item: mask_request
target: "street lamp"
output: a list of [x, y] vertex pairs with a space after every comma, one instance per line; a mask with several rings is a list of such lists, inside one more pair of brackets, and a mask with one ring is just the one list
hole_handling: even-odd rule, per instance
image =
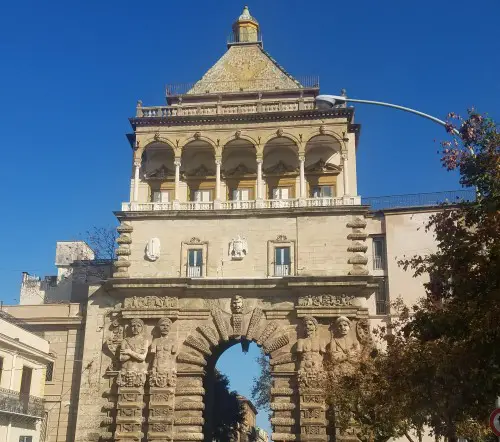
[[[315, 99], [317, 108], [325, 110], [330, 109], [337, 105], [345, 104], [347, 102], [359, 103], [376, 105], [398, 109], [407, 112], [415, 114], [430, 120], [443, 126], [448, 128], [448, 124], [444, 121], [425, 113], [406, 107], [390, 103], [369, 100], [353, 99], [343, 95], [338, 96], [336, 95], [318, 95]], [[457, 129], [453, 128], [452, 130], [454, 135], [460, 136]]]

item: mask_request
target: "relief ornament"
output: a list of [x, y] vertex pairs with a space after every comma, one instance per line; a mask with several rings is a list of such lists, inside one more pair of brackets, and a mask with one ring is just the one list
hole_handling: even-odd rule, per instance
[[352, 367], [351, 362], [360, 356], [360, 346], [356, 339], [351, 332], [351, 322], [346, 316], [340, 316], [332, 323], [332, 337], [328, 348], [328, 352], [330, 359], [333, 364], [333, 369], [335, 373], [344, 373], [349, 372]]
[[124, 338], [120, 346], [119, 355], [119, 360], [121, 363], [121, 368], [117, 380], [117, 384], [121, 387], [143, 387], [145, 383], [147, 369], [146, 358], [148, 351], [149, 342], [143, 335], [144, 324], [141, 319], [135, 318], [131, 320], [129, 328], [131, 336]]
[[159, 259], [160, 255], [160, 250], [161, 250], [159, 238], [153, 237], [154, 238], [150, 238], [146, 246], [146, 251], [145, 251], [147, 259], [150, 261], [155, 261]]
[[248, 251], [248, 244], [246, 239], [239, 235], [235, 238], [233, 238], [229, 244], [229, 255], [232, 260], [241, 260], [247, 255]]
[[303, 320], [305, 331], [305, 338], [299, 339], [297, 343], [297, 351], [300, 355], [299, 376], [299, 383], [302, 387], [321, 388], [325, 382], [326, 375], [323, 369], [323, 355], [325, 352], [325, 347], [320, 338], [318, 331], [318, 322], [314, 317], [306, 316]]
[[164, 388], [167, 387], [175, 387], [176, 381], [176, 356], [177, 350], [175, 346], [168, 337], [172, 323], [170, 319], [165, 317], [160, 319], [157, 324], [157, 327], [160, 333], [160, 337], [153, 339], [150, 349], [151, 353], [154, 357], [152, 367], [150, 374], [150, 385], [154, 387]]

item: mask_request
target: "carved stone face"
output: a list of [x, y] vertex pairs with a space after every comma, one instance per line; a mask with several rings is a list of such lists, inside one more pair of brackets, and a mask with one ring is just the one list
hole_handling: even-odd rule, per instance
[[132, 335], [135, 336], [139, 335], [142, 331], [143, 327], [143, 325], [141, 322], [134, 320], [133, 322], [132, 320], [130, 327]]
[[305, 326], [307, 338], [315, 335], [316, 331], [316, 323], [310, 318], [306, 318], [305, 321]]
[[344, 319], [340, 319], [337, 323], [337, 328], [339, 333], [341, 337], [344, 337], [349, 333], [350, 329], [350, 323], [349, 321]]
[[168, 334], [170, 330], [170, 323], [167, 321], [161, 321], [160, 323], [159, 321], [158, 327], [161, 335], [164, 336], [168, 335]]
[[237, 314], [242, 313], [243, 307], [243, 300], [241, 296], [237, 295], [233, 297], [231, 301], [231, 310], [233, 314], [235, 313]]

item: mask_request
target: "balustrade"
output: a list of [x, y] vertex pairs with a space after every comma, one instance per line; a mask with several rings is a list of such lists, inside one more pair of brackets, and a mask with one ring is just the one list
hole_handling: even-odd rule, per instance
[[360, 205], [361, 201], [360, 197], [355, 196], [351, 197], [338, 197], [281, 199], [249, 200], [240, 200], [220, 201], [217, 205], [214, 201], [204, 202], [195, 201], [181, 202], [177, 201], [164, 203], [147, 202], [143, 203], [131, 202], [126, 202], [122, 203], [122, 211], [159, 211], [182, 210], [186, 211], [209, 210], [219, 209], [224, 210], [241, 210], [264, 209], [280, 209], [304, 207], [332, 207], [350, 205]]
[[4, 388], [0, 388], [0, 411], [2, 412], [30, 416], [36, 418], [42, 418], [44, 414], [44, 409], [43, 398], [32, 396]]

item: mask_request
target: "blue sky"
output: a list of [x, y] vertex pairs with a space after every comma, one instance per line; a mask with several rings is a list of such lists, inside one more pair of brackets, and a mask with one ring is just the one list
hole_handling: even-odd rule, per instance
[[[233, 21], [241, 12], [244, 2], [232, 0], [192, 1], [58, 1], [31, 1], [3, 2], [0, 32], [0, 77], [3, 183], [1, 219], [0, 298], [4, 303], [17, 303], [21, 271], [40, 274], [52, 274], [56, 240], [74, 239], [90, 227], [114, 224], [112, 212], [128, 199], [131, 152], [124, 134], [131, 130], [127, 118], [134, 115], [136, 101], [141, 98], [145, 105], [164, 105], [164, 84], [196, 81], [225, 52], [225, 42]], [[470, 105], [499, 119], [500, 86], [498, 53], [500, 5], [499, 0], [455, 1], [339, 1], [254, 0], [249, 3], [250, 11], [261, 23], [265, 49], [293, 75], [320, 75], [322, 93], [337, 93], [344, 87], [351, 97], [387, 101], [409, 106], [442, 118], [451, 110], [463, 114]], [[426, 120], [389, 109], [359, 105], [356, 110], [356, 121], [362, 124], [358, 158], [359, 194], [366, 196], [427, 192], [459, 188], [456, 177], [441, 169], [434, 140], [444, 138], [443, 129]]]

